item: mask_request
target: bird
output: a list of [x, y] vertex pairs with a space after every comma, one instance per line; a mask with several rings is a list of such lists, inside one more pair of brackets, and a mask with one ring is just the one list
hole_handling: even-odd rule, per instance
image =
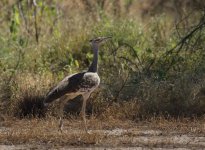
[[45, 107], [46, 107], [52, 102], [58, 99], [60, 102], [59, 113], [60, 117], [59, 124], [59, 129], [62, 133], [63, 123], [62, 119], [63, 113], [63, 107], [65, 103], [69, 100], [73, 99], [78, 96], [81, 95], [83, 99], [83, 105], [82, 103], [81, 113], [84, 124], [85, 131], [88, 132], [87, 128], [86, 117], [86, 111], [85, 113], [86, 107], [86, 103], [92, 92], [99, 86], [100, 82], [100, 78], [98, 74], [98, 56], [99, 46], [106, 41], [111, 38], [110, 36], [108, 37], [98, 37], [90, 40], [90, 43], [93, 50], [93, 58], [92, 62], [87, 71], [82, 72], [73, 74], [67, 76], [61, 81], [52, 89], [47, 93], [45, 97], [43, 102]]

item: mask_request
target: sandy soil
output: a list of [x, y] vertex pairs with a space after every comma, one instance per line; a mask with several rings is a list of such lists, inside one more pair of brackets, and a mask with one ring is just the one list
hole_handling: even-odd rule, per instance
[[69, 121], [65, 120], [63, 133], [60, 133], [57, 129], [58, 121], [50, 119], [51, 120], [40, 120], [36, 119], [28, 120], [17, 120], [13, 119], [0, 124], [0, 150], [6, 150], [39, 149], [99, 149], [144, 149], [191, 149], [205, 149], [205, 131], [203, 122], [192, 122], [188, 123], [174, 122], [167, 122], [163, 124], [158, 124], [155, 120], [153, 124], [152, 122], [137, 123], [113, 121], [111, 122], [106, 122], [97, 120], [93, 120], [89, 121], [89, 133], [85, 133], [82, 129], [81, 121], [77, 120]]

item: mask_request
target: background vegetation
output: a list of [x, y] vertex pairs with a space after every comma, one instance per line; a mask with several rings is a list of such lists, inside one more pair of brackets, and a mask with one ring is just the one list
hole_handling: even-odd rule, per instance
[[[88, 41], [94, 37], [101, 36], [113, 36], [112, 40], [101, 47], [100, 52], [99, 73], [102, 82], [98, 90], [92, 94], [88, 110], [91, 114], [103, 117], [114, 117], [122, 119], [128, 118], [134, 120], [141, 119], [157, 115], [163, 115], [167, 117], [192, 116], [203, 116], [205, 112], [205, 27], [205, 3], [198, 0], [174, 0], [170, 1], [166, 0], [148, 0], [144, 1], [136, 0], [80, 0], [74, 1], [58, 0], [2, 0], [0, 3], [0, 79], [0, 109], [1, 113], [19, 117], [33, 116], [40, 117], [47, 115], [55, 115], [55, 105], [51, 106], [50, 111], [46, 113], [41, 104], [43, 98], [47, 92], [65, 76], [79, 71], [86, 70], [92, 59], [92, 52]], [[69, 103], [66, 110], [68, 112], [79, 113], [80, 101]], [[70, 111], [71, 107], [75, 108]]]

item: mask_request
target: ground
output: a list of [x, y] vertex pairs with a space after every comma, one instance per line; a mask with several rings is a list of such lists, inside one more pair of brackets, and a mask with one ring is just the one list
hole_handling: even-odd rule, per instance
[[205, 149], [205, 119], [173, 119], [155, 118], [144, 121], [137, 121], [123, 120], [111, 118], [103, 119], [98, 119], [92, 116], [88, 121], [89, 134], [84, 132], [82, 122], [80, 118], [64, 119], [64, 128], [63, 133], [58, 131], [58, 119], [54, 117], [43, 119], [21, 119], [6, 117], [0, 121], [0, 150], [27, 149], [82, 149], [86, 148], [91, 149], [123, 149], [127, 148], [132, 149], [143, 149], [141, 148], [150, 149]]

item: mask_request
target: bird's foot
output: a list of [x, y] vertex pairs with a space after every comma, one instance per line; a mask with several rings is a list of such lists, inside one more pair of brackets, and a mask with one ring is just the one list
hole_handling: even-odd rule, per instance
[[63, 129], [61, 128], [59, 128], [58, 131], [62, 133], [63, 133]]
[[87, 131], [89, 130], [85, 131], [87, 133], [85, 134], [91, 135], [91, 131]]
[[86, 134], [90, 134], [90, 132], [87, 127], [87, 125], [84, 125], [84, 130]]

